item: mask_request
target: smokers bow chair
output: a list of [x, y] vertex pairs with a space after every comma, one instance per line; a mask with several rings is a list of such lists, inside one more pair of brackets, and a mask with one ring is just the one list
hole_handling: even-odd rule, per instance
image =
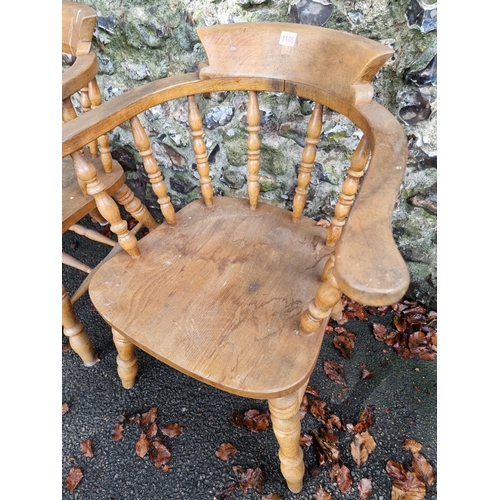
[[[144, 225], [151, 230], [158, 225], [146, 208], [125, 183], [125, 175], [122, 166], [112, 158], [107, 135], [103, 134], [88, 144], [72, 158], [68, 155], [62, 159], [62, 232], [71, 231], [95, 241], [113, 248], [106, 259], [110, 258], [122, 249], [114, 240], [98, 232], [77, 223], [86, 215], [90, 215], [103, 225], [108, 223], [98, 210], [95, 197], [89, 194], [85, 179], [82, 177], [80, 163], [85, 160], [85, 168], [95, 169], [99, 184], [93, 188], [103, 191], [103, 196], [112, 195], [139, 223], [134, 229], [135, 233]], [[86, 5], [69, 1], [62, 1], [62, 52], [73, 58], [73, 64], [62, 74], [62, 111], [63, 123], [76, 118], [77, 114], [72, 101], [72, 95], [78, 95], [82, 111], [85, 112], [101, 104], [101, 94], [95, 77], [98, 70], [98, 63], [96, 55], [91, 49], [92, 36], [97, 17], [94, 9]], [[75, 314], [73, 304], [87, 291], [91, 276], [96, 270], [63, 251], [62, 256], [63, 264], [76, 268], [89, 274], [76, 291], [70, 296], [63, 285], [62, 290], [62, 315], [63, 331], [69, 339], [71, 347], [81, 358], [85, 366], [91, 366], [97, 362], [90, 338]], [[113, 199], [108, 199], [107, 203], [113, 203]]]
[[[372, 100], [373, 90], [369, 82], [394, 51], [374, 41], [331, 29], [286, 23], [239, 23], [197, 28], [209, 62], [200, 64], [197, 71], [151, 82], [125, 93], [63, 126], [63, 156], [72, 155], [83, 145], [129, 120], [139, 150], [167, 221], [139, 241], [126, 237], [126, 249], [101, 266], [92, 278], [89, 291], [93, 304], [112, 329], [118, 353], [118, 372], [125, 387], [132, 387], [137, 371], [135, 346], [197, 380], [241, 396], [267, 400], [279, 449], [280, 468], [292, 493], [301, 491], [304, 472], [303, 454], [299, 444], [300, 428], [299, 407], [310, 376], [315, 367], [329, 317], [341, 318], [341, 294], [361, 303], [374, 306], [389, 305], [401, 299], [409, 286], [409, 273], [392, 237], [391, 220], [407, 160], [406, 136], [395, 118], [383, 107]], [[292, 211], [259, 201], [260, 135], [259, 95], [265, 92], [287, 93], [315, 103], [307, 130]], [[213, 91], [247, 91], [248, 169], [248, 197], [214, 196], [199, 104]], [[149, 143], [136, 114], [173, 99], [187, 100], [189, 126], [199, 175], [201, 198], [190, 203], [175, 214]], [[364, 132], [352, 159], [329, 227], [325, 229], [303, 215], [325, 106], [347, 117]]]

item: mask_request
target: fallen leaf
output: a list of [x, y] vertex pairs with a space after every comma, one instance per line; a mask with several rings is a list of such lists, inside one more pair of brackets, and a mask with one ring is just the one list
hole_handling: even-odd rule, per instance
[[337, 476], [337, 484], [339, 488], [342, 493], [346, 493], [352, 486], [353, 481], [351, 477], [349, 467], [348, 469], [345, 465], [341, 465], [340, 472]]
[[135, 448], [136, 454], [142, 458], [144, 458], [147, 453], [149, 449], [150, 444], [148, 439], [145, 433], [141, 433], [141, 434], [135, 445]]
[[414, 471], [420, 479], [424, 482], [427, 487], [433, 484], [434, 480], [434, 476], [433, 467], [429, 463], [424, 456], [417, 452], [412, 454], [412, 467]]
[[182, 433], [184, 428], [177, 423], [172, 423], [162, 428], [161, 431], [162, 433], [171, 438], [175, 437]]
[[[165, 445], [161, 438], [155, 438], [151, 443], [151, 450], [149, 456], [151, 461], [157, 469], [158, 468], [163, 467], [169, 464], [171, 457], [171, 453], [169, 449]], [[165, 471], [168, 471], [168, 467]]]
[[68, 403], [62, 403], [62, 415], [64, 415], [69, 411], [69, 407]]
[[74, 491], [76, 487], [79, 483], [81, 480], [83, 476], [83, 474], [82, 470], [78, 467], [72, 467], [72, 468], [69, 472], [65, 482], [66, 483], [66, 487], [70, 492]]
[[261, 500], [282, 500], [282, 499], [279, 495], [275, 494], [266, 494], [268, 495], [263, 495], [261, 498]]
[[367, 499], [368, 497], [372, 495], [373, 491], [372, 490], [372, 483], [371, 479], [367, 478], [362, 478], [358, 483], [358, 490], [360, 499], [363, 500]]
[[244, 428], [252, 432], [259, 432], [268, 430], [269, 426], [269, 414], [267, 413], [262, 414], [257, 410], [251, 409], [244, 412], [240, 412], [232, 414], [232, 421], [233, 425], [237, 427]]
[[300, 419], [302, 420], [304, 418], [308, 411], [309, 407], [309, 400], [306, 394], [304, 394], [302, 400], [299, 410]]
[[320, 430], [312, 432], [317, 444], [318, 460], [321, 466], [327, 461], [333, 463], [337, 463], [340, 457], [340, 453], [338, 449], [335, 444], [339, 439], [325, 428], [320, 428]]
[[114, 426], [114, 427], [111, 434], [114, 441], [119, 441], [122, 439], [123, 435], [124, 429], [122, 424], [119, 423]]
[[313, 442], [313, 436], [309, 434], [305, 433], [303, 435], [302, 433], [299, 440], [300, 446], [305, 447], [309, 447]]
[[221, 492], [217, 494], [216, 499], [217, 500], [226, 500], [230, 498], [236, 490], [238, 486], [238, 483], [234, 482], [228, 482], [224, 487], [221, 491]]
[[422, 445], [418, 442], [412, 439], [406, 439], [403, 443], [402, 448], [411, 452], [412, 453], [417, 453], [421, 451], [422, 447]]
[[258, 467], [254, 469], [250, 468], [246, 469], [240, 466], [236, 465], [232, 467], [232, 469], [236, 476], [241, 489], [243, 492], [247, 492], [249, 489], [253, 489], [260, 493], [261, 493], [264, 480], [263, 474], [260, 468]]
[[361, 374], [361, 378], [364, 380], [368, 380], [373, 378], [374, 377], [374, 373], [366, 368], [363, 368]]
[[342, 385], [347, 386], [344, 376], [344, 369], [342, 365], [325, 359], [324, 364], [324, 370], [327, 376], [334, 382]]
[[356, 335], [343, 327], [337, 327], [333, 330], [338, 334], [334, 337], [333, 342], [334, 347], [338, 350], [345, 359], [350, 359], [353, 350], [355, 345], [355, 341]]
[[386, 465], [386, 470], [393, 479], [391, 494], [391, 500], [422, 500], [425, 498], [426, 490], [425, 484], [414, 472], [406, 470], [403, 465], [393, 460], [389, 460]]
[[319, 390], [308, 385], [306, 388], [305, 393], [309, 394], [313, 396], [318, 397], [319, 395]]
[[224, 443], [219, 446], [215, 452], [215, 454], [219, 459], [223, 460], [227, 460], [232, 457], [237, 453], [237, 450], [235, 446], [230, 443]]
[[325, 410], [326, 402], [322, 400], [314, 400], [310, 402], [309, 409], [311, 413], [314, 417], [324, 417], [326, 414]]
[[158, 427], [156, 423], [154, 422], [147, 428], [146, 433], [146, 435], [148, 439], [152, 439], [153, 438], [157, 435], [158, 429]]
[[364, 464], [367, 460], [369, 455], [375, 448], [376, 444], [372, 436], [366, 431], [364, 432], [355, 434], [351, 442], [350, 449], [351, 447], [351, 454], [357, 465], [360, 466]]
[[373, 425], [373, 421], [372, 417], [373, 407], [369, 406], [364, 408], [359, 418], [357, 424], [353, 427], [353, 432], [359, 433], [365, 431]]
[[324, 489], [322, 485], [321, 484], [313, 495], [312, 500], [332, 500], [332, 498], [330, 494]]
[[93, 457], [92, 441], [90, 439], [84, 441], [80, 443], [81, 450], [83, 456], [89, 458]]
[[158, 408], [156, 407], [152, 407], [147, 411], [143, 413], [142, 414], [140, 420], [140, 426], [144, 426], [142, 427], [148, 426], [155, 422], [158, 416]]

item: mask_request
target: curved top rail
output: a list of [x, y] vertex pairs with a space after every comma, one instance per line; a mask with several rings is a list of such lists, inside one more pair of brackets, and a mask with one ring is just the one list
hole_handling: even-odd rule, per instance
[[373, 89], [369, 82], [381, 67], [394, 53], [392, 49], [375, 41], [359, 36], [332, 29], [291, 23], [267, 22], [251, 22], [199, 27], [197, 31], [207, 54], [210, 64], [200, 70], [200, 78], [241, 77], [265, 77], [293, 81], [310, 85], [332, 92], [354, 105], [369, 103], [373, 96]]
[[97, 17], [97, 13], [92, 7], [77, 2], [62, 0], [62, 52], [74, 55], [87, 54], [90, 50], [93, 33]]

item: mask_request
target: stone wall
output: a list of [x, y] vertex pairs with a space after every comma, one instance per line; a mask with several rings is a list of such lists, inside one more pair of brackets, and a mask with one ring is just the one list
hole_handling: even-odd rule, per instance
[[[426, 4], [421, 0], [193, 0], [81, 0], [97, 10], [98, 21], [93, 44], [100, 63], [99, 81], [104, 101], [151, 80], [193, 70], [206, 56], [195, 31], [198, 26], [249, 21], [277, 21], [319, 25], [347, 31], [376, 40], [393, 48], [396, 54], [374, 78], [375, 99], [397, 116], [407, 135], [410, 154], [401, 193], [395, 209], [393, 224], [395, 239], [412, 275], [412, 283], [407, 296], [436, 309], [437, 146], [436, 141], [437, 98], [437, 4]], [[261, 100], [263, 142], [262, 146], [261, 199], [287, 208], [291, 207], [297, 170], [311, 103], [277, 93]], [[245, 167], [245, 100], [239, 93], [220, 93], [200, 103], [207, 113], [205, 127], [215, 194], [243, 194], [246, 180]], [[187, 112], [185, 103], [178, 102], [152, 108], [140, 117], [150, 135], [153, 148], [166, 179], [172, 201], [177, 209], [198, 196], [198, 186], [187, 126]], [[345, 171], [361, 133], [353, 124], [334, 113], [327, 111], [305, 214], [316, 219], [331, 217]], [[133, 149], [130, 131], [123, 125], [110, 134], [114, 156], [126, 167], [129, 184], [154, 212], [157, 206], [139, 157]]]

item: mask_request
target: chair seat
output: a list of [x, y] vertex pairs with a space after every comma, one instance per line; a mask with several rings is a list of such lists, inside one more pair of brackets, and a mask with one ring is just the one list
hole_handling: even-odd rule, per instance
[[[74, 169], [73, 161], [69, 155], [62, 160], [62, 232], [67, 231], [69, 227], [76, 223], [89, 213], [96, 207], [95, 200], [93, 196], [82, 194]], [[86, 151], [85, 158], [92, 162], [96, 169], [98, 178], [104, 185], [109, 195], [113, 194], [122, 186], [125, 181], [125, 175], [122, 167], [117, 161], [113, 160], [111, 173], [105, 173], [100, 158], [92, 158], [90, 154]]]
[[200, 200], [194, 201], [176, 213], [177, 224], [173, 227], [164, 223], [139, 242], [141, 256], [135, 260], [123, 252], [101, 266], [91, 282], [89, 292], [96, 309], [111, 326], [134, 344], [172, 367], [211, 385], [246, 397], [263, 398], [278, 397], [302, 386], [308, 379], [315, 366], [327, 320], [311, 336], [298, 333], [301, 314], [316, 293], [326, 259], [330, 251], [325, 245], [326, 230], [304, 216], [295, 224], [289, 211], [261, 202], [255, 211], [249, 209], [248, 200], [216, 196], [212, 207], [208, 207]]

